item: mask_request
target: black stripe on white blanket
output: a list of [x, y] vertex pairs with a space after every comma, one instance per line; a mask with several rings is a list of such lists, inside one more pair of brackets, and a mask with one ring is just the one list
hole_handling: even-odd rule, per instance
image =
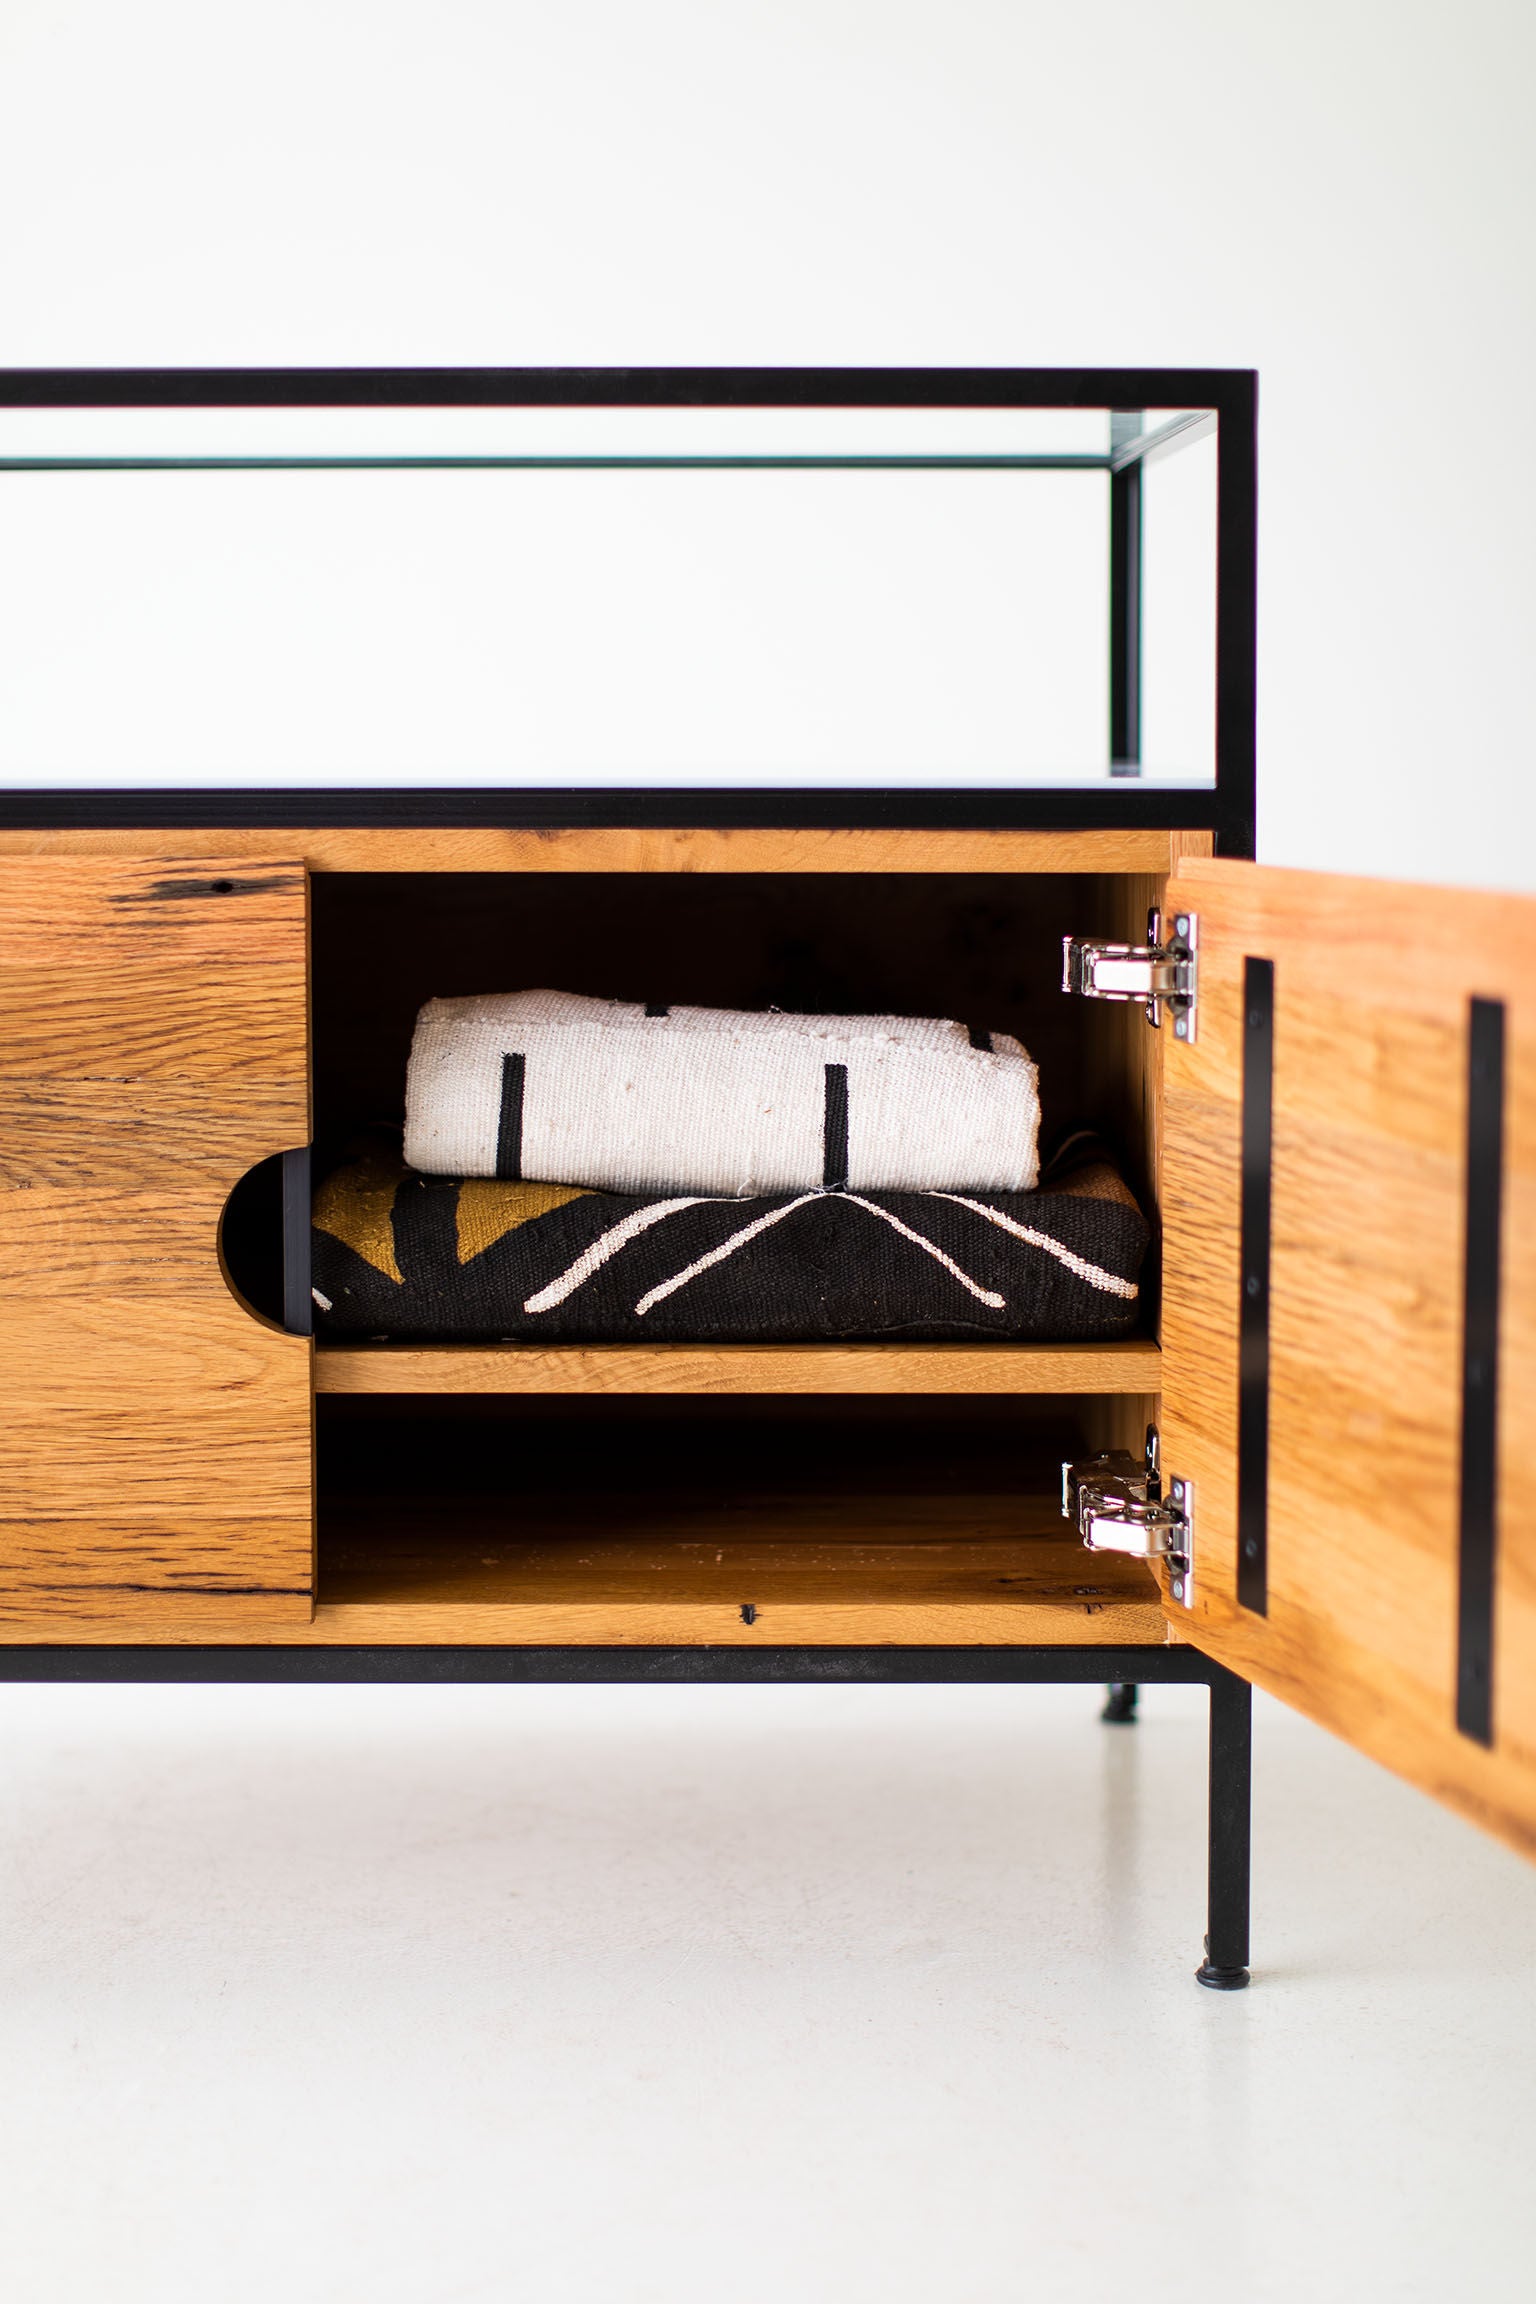
[[501, 1095], [497, 1144], [496, 1177], [504, 1181], [520, 1181], [522, 1177], [522, 1141], [526, 1059], [522, 1053], [503, 1055]]
[[849, 1167], [848, 1138], [848, 1066], [829, 1062], [825, 1067], [824, 1154], [823, 1184], [825, 1189], [840, 1190], [847, 1187]]
[[991, 1053], [993, 1049], [992, 1033], [972, 1025], [968, 1030], [969, 1041], [972, 1048], [979, 1051]]

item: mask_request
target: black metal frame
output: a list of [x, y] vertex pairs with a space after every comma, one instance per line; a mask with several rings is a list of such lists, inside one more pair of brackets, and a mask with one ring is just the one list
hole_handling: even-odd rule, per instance
[[1204, 1684], [1210, 1691], [1207, 1929], [1198, 1981], [1217, 1990], [1241, 1990], [1249, 1981], [1251, 1690], [1248, 1684], [1193, 1647], [856, 1647], [340, 1646], [90, 1646], [0, 1646], [0, 1682], [243, 1684], [295, 1683], [505, 1685], [560, 1683], [627, 1684], [877, 1684]]
[[[1158, 437], [1127, 438], [1107, 457], [984, 458], [975, 461], [1094, 467], [1111, 472], [1112, 611], [1109, 656], [1112, 758], [1133, 771], [1110, 790], [852, 790], [464, 788], [143, 790], [41, 789], [0, 793], [0, 827], [312, 827], [339, 826], [956, 828], [1211, 828], [1219, 854], [1251, 857], [1254, 848], [1256, 589], [1256, 375], [1243, 370], [669, 369], [41, 370], [0, 372], [0, 408], [502, 406], [1100, 408], [1125, 411], [1161, 407], [1214, 409], [1218, 422], [1218, 515], [1216, 785], [1204, 791], [1138, 790], [1140, 622], [1140, 468]], [[922, 463], [924, 458], [869, 458], [863, 462]]]
[[1141, 680], [1143, 656], [1142, 584], [1143, 568], [1142, 499], [1142, 461], [1140, 455], [1119, 463], [1114, 456], [1115, 447], [1136, 445], [1143, 427], [1140, 411], [1111, 412], [1109, 746], [1112, 777], [1137, 774], [1141, 758]]

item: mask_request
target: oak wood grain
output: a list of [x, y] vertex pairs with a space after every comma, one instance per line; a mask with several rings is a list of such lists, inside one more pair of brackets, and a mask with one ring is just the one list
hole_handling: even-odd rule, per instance
[[[113, 865], [92, 854], [51, 856], [46, 871], [0, 857], [5, 903], [3, 950], [5, 967], [35, 972], [45, 985], [62, 968], [83, 986], [82, 963], [89, 966], [100, 994], [109, 998], [114, 979], [125, 966], [153, 970], [176, 958], [200, 968], [231, 962], [266, 969], [292, 965], [308, 907], [305, 868], [295, 860], [272, 863], [270, 842], [242, 858], [219, 849], [202, 861], [169, 856], [163, 843], [145, 848], [141, 838], [139, 853]], [[86, 1064], [102, 1053], [82, 1043], [79, 1055]], [[168, 977], [161, 988], [164, 998], [176, 997], [178, 988]], [[253, 1005], [251, 1023], [259, 1022], [263, 1009]]]
[[164, 876], [229, 867], [231, 858], [298, 857], [313, 872], [923, 872], [943, 873], [1044, 872], [1167, 873], [1188, 841], [1210, 843], [1210, 835], [1155, 830], [1031, 831], [878, 829], [681, 828], [677, 829], [291, 828], [274, 831], [102, 829], [0, 830], [0, 856], [116, 857], [165, 866]]
[[629, 1604], [566, 1602], [496, 1606], [452, 1603], [344, 1600], [317, 1604], [306, 1640], [314, 1643], [599, 1645], [1066, 1646], [1162, 1646], [1167, 1634], [1156, 1600], [1142, 1608], [1099, 1609], [1085, 1602], [1079, 1612], [1051, 1606], [924, 1601], [918, 1584], [911, 1595], [843, 1605], [835, 1600], [762, 1603], [749, 1626], [734, 1600], [673, 1602], [662, 1595]]
[[[184, 913], [169, 924], [148, 923], [156, 949], [146, 957], [140, 940], [147, 923], [136, 920], [129, 952], [114, 957], [110, 969], [84, 974], [75, 961], [25, 960], [26, 1000], [7, 1020], [7, 1069], [30, 1080], [187, 1081], [262, 1085], [291, 1055], [291, 1030], [286, 1011], [292, 987], [291, 963], [266, 966], [192, 948], [183, 967], [167, 967], [167, 947], [186, 946]], [[96, 1051], [94, 1071], [82, 1071], [82, 1046], [88, 1039]], [[98, 950], [117, 942], [114, 922], [99, 935]], [[242, 1015], [238, 1037], [230, 1032], [230, 1011]]]
[[[1196, 1609], [1171, 1611], [1175, 1629], [1416, 1783], [1536, 1856], [1536, 1530], [1523, 1504], [1536, 1415], [1536, 902], [1227, 864], [1187, 863], [1167, 900], [1199, 914], [1200, 1038], [1166, 1050], [1164, 1466], [1196, 1480]], [[1507, 1001], [1506, 1202], [1500, 1386], [1500, 1539], [1495, 1670], [1496, 1747], [1490, 1752], [1456, 1732], [1455, 1701], [1468, 1001], [1473, 993]], [[1268, 1617], [1241, 1610], [1236, 1599], [1236, 1462], [1242, 962], [1250, 954], [1276, 963]]]
[[308, 1587], [296, 1594], [268, 1591], [203, 1592], [82, 1585], [75, 1581], [56, 1598], [33, 1590], [12, 1598], [0, 1592], [0, 1641], [9, 1646], [66, 1645], [185, 1645], [296, 1644], [313, 1638], [313, 1601]]
[[[201, 1283], [209, 1258], [219, 1259], [218, 1225], [210, 1229], [206, 1209], [166, 1183], [164, 1162], [158, 1187], [97, 1195], [44, 1182], [6, 1191], [0, 1182], [0, 1290], [15, 1299], [38, 1289], [39, 1267], [46, 1267], [48, 1279], [43, 1301], [52, 1308], [62, 1296], [109, 1300], [123, 1296], [166, 1295], [182, 1300]], [[145, 1258], [146, 1231], [154, 1235], [155, 1255]]]
[[[96, 1511], [66, 1518], [16, 1517], [0, 1526], [0, 1616], [43, 1601], [64, 1605], [81, 1597], [78, 1571], [82, 1547], [89, 1545], [92, 1563], [91, 1595], [103, 1605], [111, 1594], [166, 1596], [275, 1594], [284, 1597], [312, 1598], [310, 1513], [271, 1516], [255, 1511], [236, 1517], [210, 1499], [200, 1508], [179, 1505], [170, 1513], [161, 1504], [138, 1508], [127, 1495], [121, 1500], [104, 1500]], [[295, 1560], [303, 1562], [303, 1578], [294, 1582]]]
[[232, 1168], [243, 1173], [253, 1140], [286, 1148], [296, 1117], [294, 1085], [283, 1077], [243, 1078], [233, 1096], [217, 1080], [136, 1078], [107, 1074], [76, 1078], [8, 1078], [0, 1063], [0, 1190], [28, 1190], [45, 1184], [76, 1191], [144, 1189], [166, 1200], [170, 1158], [178, 1162], [177, 1172], [220, 1187]]
[[1138, 1562], [1089, 1556], [1063, 1537], [1054, 1505], [1044, 1497], [781, 1497], [743, 1492], [728, 1498], [543, 1499], [534, 1507], [362, 1501], [326, 1534], [313, 1637], [317, 1640], [812, 1643], [1162, 1643], [1164, 1635], [1154, 1582]]
[[326, 1345], [317, 1350], [315, 1382], [319, 1393], [741, 1393], [1088, 1394], [1143, 1391], [1160, 1383], [1161, 1356], [1155, 1342], [1134, 1340], [1100, 1345], [1033, 1346], [940, 1345], [598, 1346], [591, 1347]]
[[310, 1345], [249, 1314], [225, 1285], [218, 1253], [219, 1220], [230, 1189], [258, 1159], [308, 1140], [307, 885], [301, 864], [248, 849], [196, 865], [69, 856], [0, 865], [0, 1281], [6, 1304], [0, 1335], [0, 1637], [179, 1638], [256, 1636], [307, 1621], [313, 1577]]

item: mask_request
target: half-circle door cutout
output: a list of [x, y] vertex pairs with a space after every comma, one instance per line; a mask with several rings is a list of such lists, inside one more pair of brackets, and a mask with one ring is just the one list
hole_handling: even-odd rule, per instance
[[219, 1245], [222, 1270], [233, 1292], [251, 1312], [292, 1334], [309, 1335], [314, 1330], [310, 1230], [310, 1149], [305, 1147], [274, 1154], [256, 1164], [237, 1182], [226, 1201], [220, 1222]]

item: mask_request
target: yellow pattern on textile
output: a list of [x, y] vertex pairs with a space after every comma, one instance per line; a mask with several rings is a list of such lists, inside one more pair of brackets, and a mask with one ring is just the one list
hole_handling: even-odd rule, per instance
[[326, 1176], [315, 1195], [312, 1207], [312, 1224], [345, 1244], [383, 1275], [403, 1285], [403, 1276], [396, 1261], [392, 1220], [395, 1195], [404, 1172], [398, 1163], [370, 1155]]
[[509, 1232], [578, 1198], [587, 1195], [584, 1189], [544, 1182], [516, 1182], [470, 1179], [460, 1185], [457, 1207], [458, 1262], [462, 1266], [489, 1248]]

